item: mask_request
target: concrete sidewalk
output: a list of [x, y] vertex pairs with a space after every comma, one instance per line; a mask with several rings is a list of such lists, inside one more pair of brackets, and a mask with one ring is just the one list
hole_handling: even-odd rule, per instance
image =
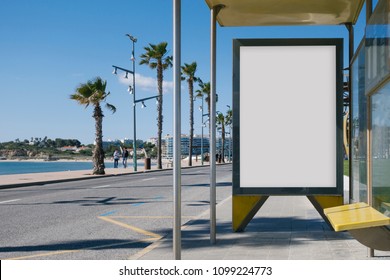
[[[0, 175], [0, 189], [3, 188], [19, 187], [42, 184], [60, 182], [90, 179], [120, 175], [124, 175], [134, 173], [132, 168], [105, 168], [106, 175], [93, 175], [91, 170], [62, 171], [60, 172], [33, 173], [22, 174]], [[142, 167], [141, 171], [137, 171], [138, 174], [144, 172]], [[153, 170], [147, 171], [149, 172]]]
[[[367, 248], [352, 238], [348, 232], [334, 232], [324, 221], [305, 196], [271, 196], [249, 224], [245, 232], [233, 233], [231, 220], [232, 206], [231, 196], [217, 206], [217, 241], [215, 245], [210, 245], [209, 214], [205, 213], [182, 228], [182, 260], [345, 260], [390, 259], [390, 252], [375, 251], [375, 258], [369, 258]], [[172, 236], [168, 236], [150, 246], [131, 259], [145, 260], [170, 260], [174, 259], [172, 243]]]

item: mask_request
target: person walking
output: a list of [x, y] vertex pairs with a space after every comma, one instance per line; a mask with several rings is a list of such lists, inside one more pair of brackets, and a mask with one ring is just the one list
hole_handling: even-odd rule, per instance
[[124, 150], [122, 156], [123, 159], [122, 162], [124, 168], [127, 168], [127, 162], [129, 154], [128, 150], [126, 149], [128, 148], [124, 148]]
[[120, 156], [120, 154], [118, 150], [119, 149], [115, 149], [113, 156], [114, 160], [114, 168], [118, 168], [118, 164]]

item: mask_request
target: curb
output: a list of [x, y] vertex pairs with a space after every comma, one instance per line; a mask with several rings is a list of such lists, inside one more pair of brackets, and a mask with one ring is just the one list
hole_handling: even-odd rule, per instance
[[[107, 178], [117, 176], [122, 176], [139, 174], [146, 173], [173, 171], [173, 168], [168, 168], [166, 169], [155, 169], [149, 170], [139, 171], [128, 173], [111, 174], [101, 175], [89, 175], [90, 177], [67, 178], [65, 179], [57, 179], [41, 181], [31, 182], [20, 183], [4, 185], [0, 185], [0, 190], [5, 189], [25, 187], [32, 186], [39, 186], [49, 184], [61, 183], [66, 182], [79, 181], [95, 179], [102, 178]], [[209, 167], [209, 165], [201, 165], [199, 166], [189, 166], [181, 167], [181, 169], [202, 168]], [[221, 164], [217, 164], [220, 165], [227, 165], [232, 163], [223, 163]]]

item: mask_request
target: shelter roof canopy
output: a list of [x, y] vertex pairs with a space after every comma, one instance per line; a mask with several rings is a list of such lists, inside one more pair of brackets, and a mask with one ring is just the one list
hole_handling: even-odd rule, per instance
[[337, 25], [347, 23], [355, 24], [357, 20], [365, 0], [205, 0], [210, 8], [221, 4], [225, 6], [219, 13], [217, 17], [218, 23], [222, 26], [262, 26], [291, 25]]

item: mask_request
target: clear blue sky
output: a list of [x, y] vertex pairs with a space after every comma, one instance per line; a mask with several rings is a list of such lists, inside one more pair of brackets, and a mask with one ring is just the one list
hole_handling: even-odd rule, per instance
[[[129, 33], [138, 38], [136, 45], [136, 57], [138, 61], [144, 47], [151, 43], [168, 42], [168, 47], [172, 55], [172, 0], [151, 0], [145, 1], [125, 0], [0, 0], [0, 93], [1, 99], [0, 122], [0, 142], [33, 137], [66, 138], [78, 139], [85, 144], [94, 143], [94, 122], [91, 108], [85, 109], [68, 98], [79, 84], [98, 76], [106, 80], [111, 94], [107, 101], [117, 106], [117, 113], [112, 114], [106, 110], [103, 125], [104, 140], [113, 139], [133, 138], [131, 97], [126, 90], [127, 86], [119, 77], [112, 74], [112, 64], [131, 69], [131, 41], [124, 34]], [[348, 44], [348, 32], [344, 26], [309, 26], [307, 27], [278, 27], [218, 28], [217, 63], [217, 92], [219, 96], [217, 110], [225, 112], [232, 99], [232, 38], [284, 38], [343, 37]], [[205, 1], [201, 0], [182, 1], [182, 64], [196, 61], [198, 65], [198, 76], [209, 82], [210, 13]], [[147, 108], [137, 107], [137, 138], [144, 140], [157, 134], [156, 118], [157, 114], [155, 100], [147, 101]], [[140, 75], [137, 80], [137, 99], [157, 95], [156, 72], [143, 65], [136, 64], [136, 72]], [[164, 95], [164, 113], [163, 134], [172, 134], [172, 68], [163, 74], [167, 85]], [[186, 84], [182, 85], [182, 133], [189, 133], [189, 121], [188, 94]], [[355, 30], [355, 48], [364, 34], [364, 9]], [[199, 108], [200, 100], [195, 102], [195, 133], [200, 133], [201, 129]]]

